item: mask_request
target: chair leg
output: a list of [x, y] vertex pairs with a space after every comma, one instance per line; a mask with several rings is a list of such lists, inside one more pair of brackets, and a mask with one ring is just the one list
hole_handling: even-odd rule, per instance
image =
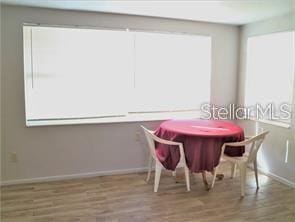
[[175, 177], [176, 177], [176, 170], [174, 171], [172, 171], [172, 176]]
[[257, 166], [257, 162], [255, 159], [254, 163], [254, 167], [255, 177], [256, 181], [257, 189], [259, 189], [258, 174]]
[[234, 178], [236, 173], [236, 163], [232, 163], [231, 161], [231, 178]]
[[245, 193], [246, 176], [246, 164], [242, 163], [243, 164], [239, 164], [240, 171], [240, 175], [241, 189], [241, 197], [244, 197]]
[[158, 162], [160, 161], [156, 161], [155, 174], [154, 188], [154, 192], [157, 192], [158, 190], [158, 188], [160, 180], [161, 173], [162, 167], [160, 163]]
[[185, 166], [184, 169], [185, 173], [185, 177], [186, 181], [187, 191], [190, 191], [190, 179], [189, 170], [187, 166]]
[[148, 172], [146, 180], [147, 183], [150, 179], [152, 168], [153, 161], [153, 157], [150, 155], [149, 159]]
[[211, 190], [214, 186], [217, 174], [218, 166], [216, 166], [214, 170], [213, 177], [211, 185]]

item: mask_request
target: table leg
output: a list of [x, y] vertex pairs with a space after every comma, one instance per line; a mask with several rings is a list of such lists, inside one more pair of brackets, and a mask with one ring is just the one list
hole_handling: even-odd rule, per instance
[[210, 187], [206, 177], [206, 171], [202, 171], [202, 174], [203, 182], [205, 186], [206, 190], [210, 190]]
[[216, 177], [218, 180], [222, 180], [224, 178], [224, 174], [217, 174]]
[[[207, 178], [206, 171], [202, 171], [201, 174], [202, 172], [202, 177], [204, 185], [205, 185], [205, 189], [207, 190], [210, 190], [211, 188], [208, 182]], [[217, 174], [216, 177], [218, 180], [222, 180], [224, 178], [224, 174]], [[214, 171], [209, 172], [213, 175], [214, 173]]]
[[[222, 180], [224, 178], [224, 174], [217, 174], [216, 177], [218, 180]], [[214, 171], [215, 170], [211, 171], [211, 174], [214, 175]]]
[[[206, 173], [206, 171], [202, 171], [202, 174], [203, 182], [205, 186], [206, 190], [210, 190], [210, 186], [207, 180]], [[217, 174], [216, 177], [218, 180], [222, 180], [224, 178], [224, 174]], [[212, 176], [214, 173], [214, 171], [211, 171]]]

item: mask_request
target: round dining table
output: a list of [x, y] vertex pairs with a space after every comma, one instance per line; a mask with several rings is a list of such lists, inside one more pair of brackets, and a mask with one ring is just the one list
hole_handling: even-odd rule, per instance
[[[243, 129], [232, 122], [220, 120], [213, 120], [193, 119], [191, 120], [169, 120], [162, 122], [155, 132], [155, 135], [164, 139], [183, 143], [186, 162], [188, 167], [192, 173], [203, 173], [207, 171], [212, 172], [219, 163], [222, 145], [226, 142], [239, 142], [244, 140], [244, 133]], [[156, 145], [157, 155], [161, 163], [166, 169], [174, 171], [180, 159], [180, 154], [179, 149], [175, 149], [175, 147], [158, 143]], [[245, 151], [245, 147], [237, 147], [233, 148], [227, 147], [225, 150], [225, 154], [231, 156], [242, 156]]]

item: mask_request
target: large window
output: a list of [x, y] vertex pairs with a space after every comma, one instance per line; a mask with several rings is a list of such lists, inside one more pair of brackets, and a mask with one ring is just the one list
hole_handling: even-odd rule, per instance
[[110, 118], [121, 118], [140, 113], [179, 112], [198, 110], [201, 103], [210, 102], [211, 51], [211, 37], [201, 36], [122, 31], [50, 27], [24, 26], [24, 57], [26, 113], [27, 125], [33, 125], [37, 122], [41, 122], [83, 119]]
[[[295, 37], [294, 32], [282, 32], [252, 37], [248, 38], [247, 61], [246, 91], [245, 102], [245, 106], [252, 106], [259, 104], [264, 108], [270, 107], [269, 104], [273, 105], [273, 117], [280, 117], [282, 113], [280, 108], [288, 111], [292, 108], [294, 89], [295, 45]], [[288, 122], [291, 120], [278, 118], [274, 120]], [[283, 104], [290, 104], [289, 109], [287, 106], [282, 107]], [[265, 117], [269, 117], [268, 113]]]

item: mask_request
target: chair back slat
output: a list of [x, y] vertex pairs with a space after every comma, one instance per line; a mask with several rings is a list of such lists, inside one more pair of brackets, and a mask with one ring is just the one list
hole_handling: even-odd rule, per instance
[[168, 140], [163, 139], [156, 136], [154, 131], [149, 130], [143, 126], [141, 126], [144, 131], [151, 153], [154, 159], [157, 159], [155, 142], [163, 144], [168, 145], [176, 146], [179, 150], [180, 154], [180, 163], [185, 163], [185, 157], [183, 145], [182, 143]]
[[154, 135], [154, 131], [148, 129], [143, 126], [140, 127], [143, 129], [143, 130], [145, 134], [145, 136], [147, 140], [150, 151], [151, 154], [154, 159], [157, 159], [155, 149], [156, 149], [155, 144], [155, 138], [156, 136]]
[[250, 145], [249, 154], [248, 152], [247, 161], [248, 163], [252, 162], [256, 160], [257, 153], [263, 142], [266, 136], [269, 132], [270, 131], [265, 131], [253, 137], [252, 137], [240, 142], [226, 143], [223, 144], [221, 153], [220, 158], [224, 155], [224, 151], [227, 146], [232, 147], [233, 150], [236, 147], [238, 147]]
[[258, 151], [262, 144], [266, 136], [266, 135], [270, 132], [266, 131], [262, 133], [261, 133], [256, 136], [253, 137], [248, 140], [250, 142], [247, 144], [251, 143], [251, 146], [249, 154], [247, 161], [249, 163], [250, 163], [256, 160], [257, 155]]

